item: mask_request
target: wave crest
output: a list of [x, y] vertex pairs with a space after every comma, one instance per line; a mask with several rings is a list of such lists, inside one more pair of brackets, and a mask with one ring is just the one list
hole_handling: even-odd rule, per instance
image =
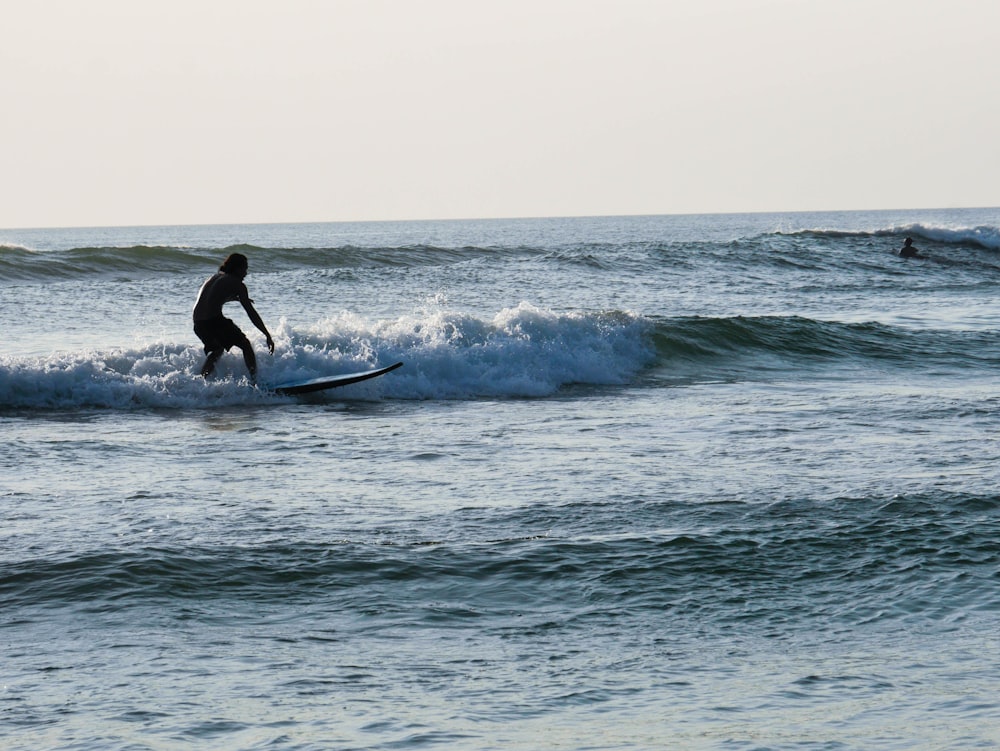
[[[467, 314], [431, 311], [375, 323], [346, 312], [303, 329], [293, 329], [283, 319], [273, 333], [277, 346], [274, 357], [260, 357], [260, 382], [266, 384], [363, 370], [401, 360], [408, 366], [383, 378], [337, 390], [335, 398], [366, 399], [384, 398], [419, 399], [516, 398], [549, 396], [570, 384], [621, 385], [654, 360], [646, 319], [628, 313], [559, 313], [523, 303], [484, 320]], [[134, 349], [59, 354], [40, 358], [0, 357], [0, 408], [182, 408], [273, 403], [287, 399], [249, 385], [241, 358], [233, 352], [221, 359], [216, 371], [217, 379], [207, 382], [197, 375], [204, 354], [196, 345], [160, 344]]]
[[777, 232], [772, 234], [779, 236], [827, 239], [856, 239], [893, 237], [901, 240], [908, 236], [947, 245], [971, 246], [989, 250], [1000, 250], [1000, 227], [985, 225], [971, 227], [949, 226], [920, 223], [902, 224], [866, 231], [857, 231], [830, 229], [808, 229], [791, 232]]
[[[376, 322], [347, 312], [295, 329], [283, 319], [273, 332], [277, 347], [274, 357], [260, 357], [260, 381], [265, 384], [353, 372], [403, 361], [406, 367], [387, 376], [314, 397], [322, 399], [456, 399], [549, 397], [573, 385], [609, 387], [726, 379], [755, 380], [805, 371], [817, 374], [855, 371], [858, 367], [908, 371], [930, 367], [993, 372], [1000, 357], [1000, 335], [988, 330], [953, 331], [915, 330], [876, 323], [821, 321], [795, 316], [655, 318], [617, 310], [594, 313], [552, 311], [525, 302], [489, 317], [436, 309]], [[219, 362], [214, 380], [206, 382], [197, 375], [204, 354], [194, 342], [153, 344], [141, 348], [60, 354], [37, 358], [0, 357], [0, 409], [39, 408], [182, 408], [279, 403], [286, 399], [250, 385], [239, 353], [230, 353]]]
[[57, 279], [125, 273], [139, 275], [213, 271], [228, 254], [236, 252], [246, 255], [254, 267], [258, 262], [270, 271], [303, 268], [407, 267], [444, 265], [474, 259], [481, 259], [507, 253], [538, 253], [524, 248], [509, 250], [493, 248], [465, 247], [454, 248], [420, 245], [397, 247], [362, 247], [350, 245], [334, 247], [270, 248], [247, 244], [240, 244], [219, 248], [192, 248], [171, 246], [81, 247], [66, 250], [40, 251], [17, 245], [0, 245], [0, 278], [10, 280], [32, 280]]

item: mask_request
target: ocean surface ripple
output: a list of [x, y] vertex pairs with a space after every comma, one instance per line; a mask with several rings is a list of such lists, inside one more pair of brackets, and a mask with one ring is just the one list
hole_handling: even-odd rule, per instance
[[[0, 353], [0, 665], [0, 747], [10, 751], [46, 749], [651, 749], [975, 749], [1000, 747], [1000, 395], [1000, 210], [965, 210], [232, 226], [0, 230], [0, 310], [7, 325]], [[197, 374], [205, 353], [191, 330], [190, 311], [198, 286], [231, 251], [251, 258], [247, 285], [277, 344], [273, 357], [237, 305], [225, 309], [257, 346], [261, 377], [252, 385], [237, 352], [228, 353], [208, 382]], [[268, 387], [284, 381], [352, 372], [399, 361], [405, 366], [374, 380], [302, 397], [278, 396]], [[902, 260], [895, 251], [909, 235], [922, 257]]]

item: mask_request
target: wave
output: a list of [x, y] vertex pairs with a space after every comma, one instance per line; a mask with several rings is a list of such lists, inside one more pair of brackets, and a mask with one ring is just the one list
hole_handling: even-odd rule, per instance
[[0, 409], [133, 408], [193, 408], [284, 403], [289, 399], [270, 394], [265, 384], [358, 371], [403, 360], [405, 367], [385, 377], [314, 397], [320, 399], [455, 399], [552, 397], [577, 386], [606, 387], [676, 385], [693, 381], [781, 379], [804, 373], [826, 379], [861, 368], [903, 371], [993, 372], [1000, 363], [1000, 334], [990, 331], [913, 330], [880, 324], [819, 321], [795, 316], [658, 318], [619, 311], [592, 313], [557, 312], [522, 303], [488, 318], [434, 309], [389, 320], [371, 321], [346, 312], [297, 329], [282, 320], [273, 332], [277, 345], [274, 357], [261, 357], [260, 390], [248, 383], [239, 353], [230, 353], [220, 361], [215, 379], [207, 382], [197, 375], [204, 353], [192, 343], [163, 342], [132, 349], [59, 353], [43, 357], [0, 357]]
[[172, 272], [194, 267], [203, 268], [209, 260], [207, 254], [185, 248], [149, 246], [80, 248], [58, 251], [38, 251], [20, 246], [0, 246], [0, 278], [8, 280], [66, 279], [104, 274]]
[[857, 323], [822, 321], [796, 316], [774, 316], [746, 317], [739, 316], [726, 318], [693, 317], [662, 320], [654, 333], [660, 362], [665, 365], [684, 360], [702, 363], [748, 361], [763, 365], [765, 357], [784, 360], [790, 368], [818, 364], [863, 362], [869, 365], [882, 364], [904, 367], [928, 365], [995, 368], [1000, 357], [1000, 335], [991, 331], [970, 331], [966, 332], [906, 329], [873, 322]]
[[[538, 244], [523, 244], [524, 237], [513, 245], [457, 245], [411, 244], [382, 246], [349, 244], [312, 247], [284, 247], [242, 243], [216, 247], [161, 244], [117, 246], [86, 246], [54, 250], [37, 250], [20, 244], [0, 244], [0, 280], [70, 279], [80, 277], [183, 273], [202, 274], [215, 268], [228, 253], [241, 252], [249, 257], [254, 270], [283, 271], [298, 269], [441, 266], [472, 261], [501, 261], [513, 258], [534, 258], [556, 265], [588, 268], [611, 273], [655, 270], [663, 261], [678, 269], [718, 254], [729, 264], [734, 254], [750, 265], [779, 263], [811, 269], [832, 262], [830, 251], [838, 249], [853, 250], [884, 246], [895, 250], [906, 236], [913, 236], [920, 244], [974, 250], [1000, 250], [1000, 227], [989, 225], [958, 227], [915, 222], [860, 231], [831, 228], [818, 228], [790, 231], [778, 230], [750, 237], [722, 240], [687, 238], [682, 241], [620, 238], [615, 243], [585, 238], [575, 241], [548, 245], [540, 235]], [[852, 254], [850, 261], [854, 265], [858, 259]]]
[[778, 237], [798, 237], [835, 240], [846, 239], [897, 238], [901, 242], [907, 236], [945, 245], [963, 246], [989, 250], [1000, 250], [1000, 226], [982, 225], [971, 227], [949, 226], [921, 223], [910, 223], [864, 231], [828, 229], [809, 229], [786, 232], [779, 231], [771, 234]]
[[191, 248], [171, 246], [86, 247], [49, 251], [39, 251], [17, 245], [0, 245], [0, 279], [17, 280], [65, 279], [90, 276], [130, 274], [139, 276], [162, 273], [203, 273], [218, 266], [227, 254], [237, 252], [247, 255], [252, 266], [271, 271], [299, 268], [353, 268], [373, 266], [406, 267], [443, 265], [513, 253], [520, 254], [537, 252], [527, 248], [507, 249], [472, 247], [449, 248], [426, 245], [416, 245], [397, 247], [362, 247], [350, 245], [335, 247], [301, 248], [270, 248], [244, 244], [218, 248]]
[[[825, 503], [797, 500], [775, 505], [711, 504], [706, 508], [664, 501], [630, 504], [628, 529], [619, 528], [621, 507], [573, 504], [559, 508], [560, 534], [496, 539], [496, 530], [521, 530], [539, 513], [551, 518], [553, 507], [524, 507], [500, 515], [472, 516], [454, 539], [415, 539], [411, 530], [381, 531], [379, 539], [302, 539], [233, 546], [200, 540], [164, 540], [158, 545], [100, 546], [42, 556], [29, 554], [5, 566], [0, 578], [0, 596], [12, 606], [84, 604], [89, 608], [154, 602], [234, 598], [259, 602], [336, 600], [338, 608], [415, 613], [431, 603], [463, 603], [450, 613], [456, 617], [550, 600], [554, 595], [579, 617], [619, 611], [622, 607], [741, 622], [787, 622], [788, 613], [804, 607], [831, 623], [907, 619], [919, 612], [943, 619], [998, 607], [993, 582], [1000, 551], [995, 542], [1000, 497], [942, 493], [931, 496], [839, 498]], [[423, 615], [438, 620], [446, 615], [432, 605]]]
[[[277, 346], [273, 357], [260, 357], [260, 382], [266, 384], [351, 372], [403, 361], [406, 367], [382, 378], [337, 390], [337, 399], [443, 399], [544, 397], [572, 384], [622, 385], [653, 360], [646, 319], [627, 313], [558, 313], [523, 303], [485, 319], [466, 314], [433, 311], [373, 322], [348, 313], [317, 322], [311, 327], [294, 329], [283, 319], [273, 333]], [[0, 408], [188, 408], [240, 404], [273, 404], [287, 399], [249, 385], [239, 353], [222, 357], [213, 380], [207, 382], [197, 375], [204, 354], [193, 344], [159, 343], [133, 349], [65, 353], [33, 358], [0, 357]]]

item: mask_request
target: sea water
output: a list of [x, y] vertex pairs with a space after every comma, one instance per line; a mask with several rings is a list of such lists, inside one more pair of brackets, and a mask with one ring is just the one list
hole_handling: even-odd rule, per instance
[[[7, 749], [955, 749], [1000, 747], [1000, 210], [935, 211], [30, 230], [0, 230], [0, 747]], [[257, 345], [261, 383], [249, 383], [238, 351], [223, 356], [213, 380], [197, 376], [204, 356], [189, 317], [198, 287], [231, 251], [249, 256], [248, 289], [277, 343], [273, 357], [237, 303], [225, 309]], [[361, 370], [402, 360], [405, 366], [376, 380], [300, 398], [275, 396], [266, 384]], [[905, 236], [913, 237], [924, 258], [896, 256]]]

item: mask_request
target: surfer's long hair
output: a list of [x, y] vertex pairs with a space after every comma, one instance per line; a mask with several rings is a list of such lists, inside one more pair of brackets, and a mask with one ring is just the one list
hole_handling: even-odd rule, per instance
[[226, 273], [237, 273], [248, 270], [248, 260], [246, 256], [240, 253], [232, 253], [225, 259], [219, 268], [220, 271]]

